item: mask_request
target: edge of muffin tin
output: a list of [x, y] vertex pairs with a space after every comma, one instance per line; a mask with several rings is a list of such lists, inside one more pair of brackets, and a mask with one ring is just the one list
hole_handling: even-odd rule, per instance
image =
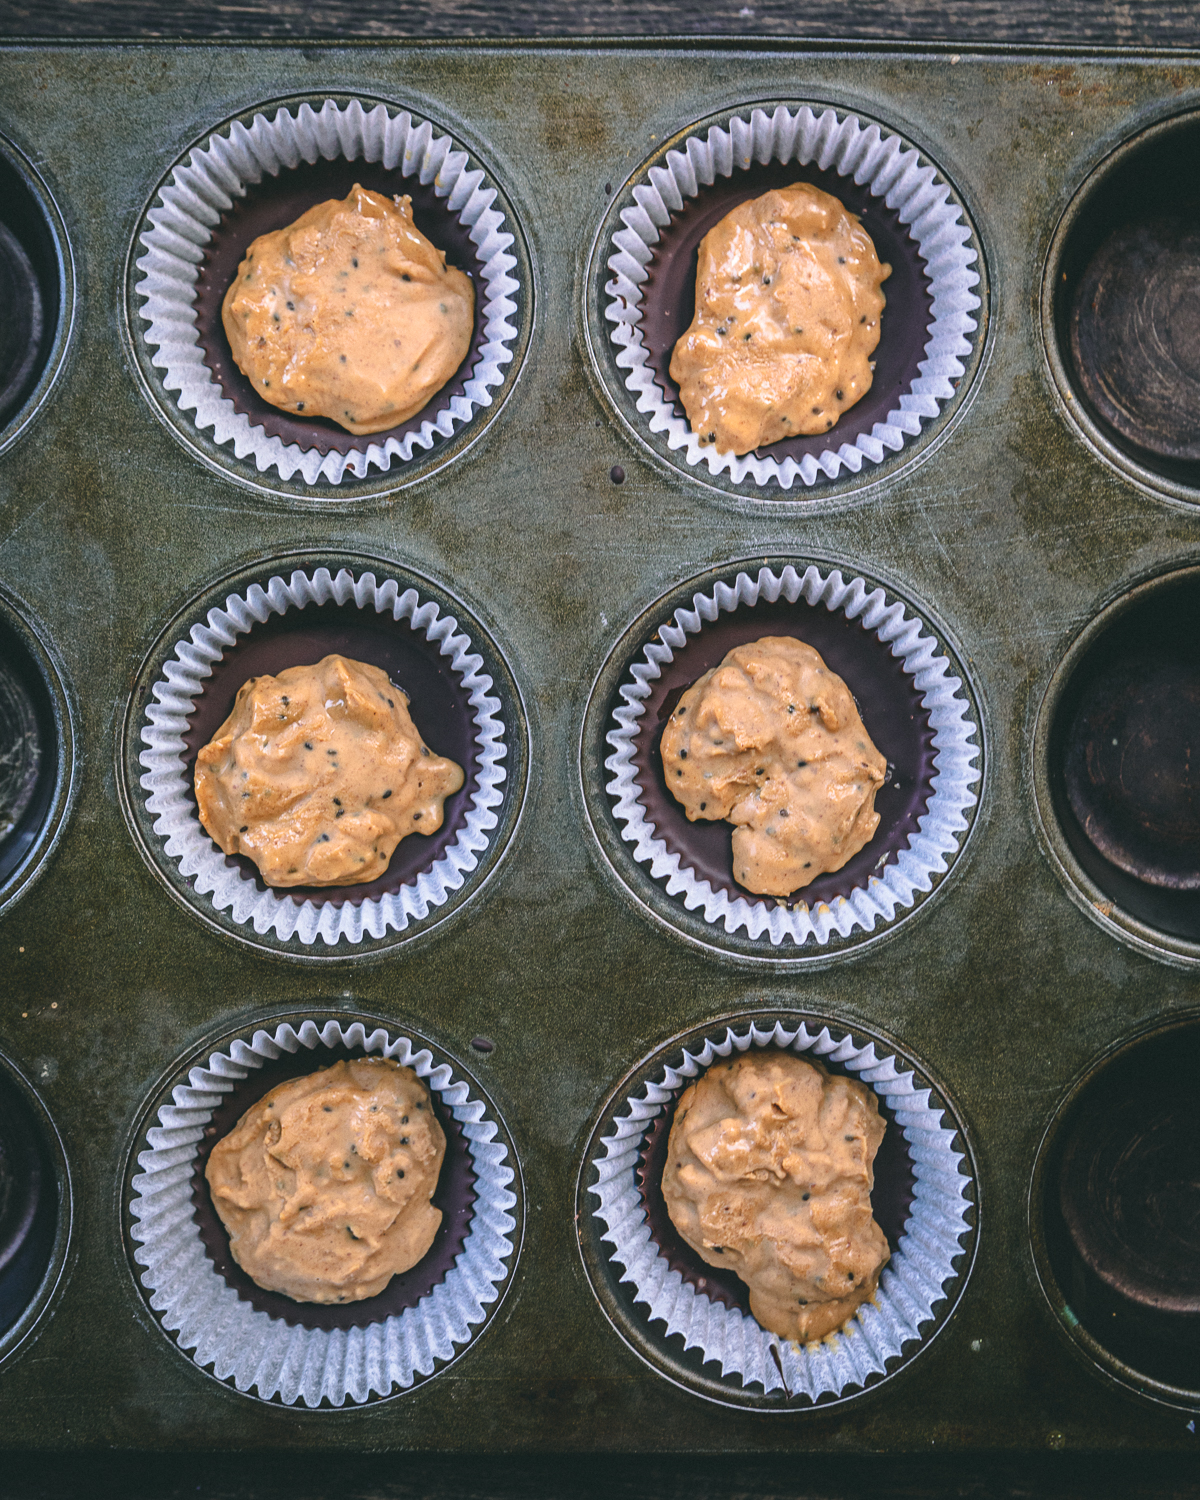
[[[390, 455], [387, 469], [368, 459], [366, 476], [357, 479], [351, 471], [338, 483], [319, 476], [310, 483], [299, 472], [285, 479], [270, 459], [262, 469], [252, 455], [241, 456], [241, 441], [231, 434], [220, 443], [212, 437], [210, 420], [202, 431], [192, 411], [179, 408], [177, 395], [166, 389], [156, 347], [147, 343], [147, 277], [154, 279], [143, 265], [149, 253], [144, 237], [155, 229], [154, 214], [163, 212], [162, 192], [189, 168], [192, 156], [240, 126], [242, 138], [237, 148], [243, 156], [257, 122], [270, 129], [283, 113], [307, 108], [315, 118], [330, 103], [335, 109], [366, 105], [387, 110], [392, 119], [411, 112], [395, 101], [378, 95], [333, 90], [327, 93], [287, 95], [256, 103], [208, 128], [182, 151], [154, 187], [138, 219], [124, 262], [121, 331], [127, 357], [150, 408], [185, 449], [212, 471], [258, 492], [318, 506], [390, 495], [434, 473], [476, 443], [507, 402], [525, 362], [533, 323], [533, 284], [528, 247], [513, 204], [474, 145], [460, 145], [461, 130], [448, 131], [420, 111], [411, 116], [416, 138], [427, 128], [433, 135], [425, 146], [426, 162], [412, 173], [438, 181], [439, 162], [456, 154], [463, 158], [463, 179], [476, 175], [501, 214], [505, 244], [496, 252], [514, 263], [505, 273], [516, 288], [500, 298], [516, 304], [511, 327], [501, 341], [505, 352], [499, 379], [485, 398], [472, 399], [470, 416], [445, 410], [452, 429], [444, 431], [441, 416], [429, 436], [430, 446], [418, 445], [408, 460]], [[209, 174], [208, 195], [231, 197], [243, 183], [233, 183], [228, 165], [219, 165]], [[294, 126], [282, 130], [280, 152], [302, 166], [307, 159], [298, 141]], [[220, 215], [220, 208], [192, 184], [183, 195], [195, 199], [204, 218]], [[359, 438], [363, 452], [388, 436], [384, 434]], [[482, 317], [482, 288], [477, 287], [476, 317]], [[205, 245], [195, 246], [195, 263], [200, 265]]]
[[[931, 156], [898, 131], [858, 109], [828, 101], [759, 99], [692, 121], [650, 154], [618, 189], [598, 227], [586, 259], [583, 334], [594, 381], [630, 437], [664, 469], [728, 500], [769, 506], [814, 504], [845, 499], [920, 462], [943, 437], [964, 407], [975, 385], [991, 340], [991, 291], [982, 239], [962, 194]], [[836, 139], [847, 123], [862, 124], [861, 137], [873, 135], [896, 143], [884, 166], [883, 200], [890, 201], [899, 179], [914, 171], [920, 180], [910, 184], [914, 220], [932, 215], [941, 200], [957, 210], [951, 230], [962, 229], [959, 251], [967, 257], [957, 274], [971, 300], [969, 335], [957, 335], [968, 346], [931, 383], [938, 392], [902, 394], [899, 410], [856, 447], [853, 434], [794, 474], [789, 488], [782, 487], [777, 475], [759, 481], [750, 473], [733, 480], [723, 459], [719, 472], [710, 472], [707, 461], [681, 461], [674, 450], [692, 446], [690, 437], [662, 434], [662, 392], [653, 400], [628, 388], [636, 373], [623, 367], [629, 353], [616, 347], [611, 324], [625, 304], [610, 270], [610, 252], [621, 235], [636, 238], [648, 254], [663, 222], [682, 203], [691, 182], [705, 187], [697, 167], [714, 129], [723, 133], [739, 122], [747, 139], [734, 143], [727, 175], [779, 157], [753, 138], [755, 129], [776, 136], [780, 113], [814, 114], [813, 154], [796, 165], [830, 168], [856, 180], [863, 152], [858, 141], [847, 146]], [[842, 173], [835, 163], [841, 156], [851, 171]], [[734, 467], [753, 460], [748, 455], [731, 460]], [[842, 420], [852, 427], [853, 408]]]
[[[608, 1322], [627, 1347], [662, 1377], [690, 1393], [725, 1406], [773, 1414], [827, 1410], [859, 1399], [905, 1371], [947, 1325], [963, 1294], [977, 1258], [982, 1200], [977, 1161], [961, 1111], [918, 1059], [883, 1032], [828, 1015], [796, 1010], [748, 1010], [718, 1017], [673, 1036], [629, 1069], [592, 1121], [576, 1182], [575, 1203], [578, 1245], [587, 1280]], [[917, 1323], [918, 1332], [903, 1341], [901, 1352], [882, 1360], [857, 1313], [841, 1331], [799, 1353], [800, 1360], [824, 1359], [830, 1368], [809, 1378], [820, 1386], [815, 1396], [791, 1389], [786, 1382], [783, 1340], [762, 1330], [747, 1313], [743, 1321], [762, 1334], [762, 1348], [748, 1357], [752, 1373], [727, 1375], [724, 1363], [717, 1373], [700, 1345], [708, 1321], [699, 1305], [711, 1301], [695, 1288], [689, 1301], [679, 1272], [671, 1269], [661, 1278], [663, 1306], [652, 1318], [639, 1280], [658, 1251], [643, 1220], [631, 1260], [614, 1262], [611, 1227], [600, 1216], [598, 1187], [615, 1175], [599, 1172], [598, 1159], [624, 1121], [624, 1141], [640, 1141], [665, 1102], [711, 1065], [711, 1061], [681, 1075], [689, 1057], [708, 1050], [722, 1057], [754, 1047], [793, 1046], [779, 1037], [806, 1031], [813, 1041], [796, 1055], [825, 1057], [837, 1064], [848, 1050], [861, 1054], [856, 1072], [878, 1092], [890, 1064], [901, 1063], [908, 1074], [893, 1069], [907, 1095], [924, 1096], [924, 1106], [950, 1126], [935, 1129], [948, 1153], [958, 1157], [962, 1230], [957, 1234], [958, 1250], [948, 1254], [952, 1269], [933, 1295], [922, 1285], [931, 1309], [904, 1308], [904, 1315]], [[619, 1205], [627, 1220], [638, 1213], [625, 1193]], [[880, 1281], [897, 1279], [895, 1254]], [[631, 1147], [601, 1158], [623, 1162]], [[929, 1257], [923, 1240], [912, 1247], [920, 1259]], [[735, 1334], [730, 1346], [735, 1360], [742, 1345]], [[841, 1386], [827, 1384], [835, 1369], [840, 1371]], [[934, 1194], [953, 1197], [948, 1188], [937, 1186]], [[929, 1278], [923, 1266], [917, 1283]]]
[[[514, 1281], [525, 1238], [525, 1191], [517, 1147], [498, 1107], [478, 1079], [454, 1054], [410, 1026], [365, 1012], [287, 1009], [211, 1033], [162, 1074], [137, 1112], [118, 1187], [121, 1239], [136, 1294], [149, 1309], [155, 1328], [183, 1359], [240, 1397], [261, 1404], [313, 1415], [379, 1405], [409, 1395], [466, 1355], [495, 1320]], [[191, 1165], [208, 1116], [203, 1098], [229, 1089], [253, 1064], [238, 1061], [250, 1052], [311, 1050], [315, 1072], [321, 1067], [320, 1052], [334, 1035], [370, 1055], [388, 1055], [407, 1046], [413, 1068], [464, 1128], [477, 1167], [484, 1158], [497, 1181], [488, 1201], [477, 1200], [481, 1229], [509, 1246], [504, 1256], [493, 1253], [491, 1266], [460, 1277], [462, 1252], [435, 1291], [457, 1276], [478, 1317], [474, 1325], [453, 1302], [426, 1297], [415, 1307], [361, 1329], [316, 1331], [256, 1311], [225, 1282], [205, 1252], [196, 1223], [200, 1268], [211, 1270], [221, 1315], [197, 1326], [192, 1289], [170, 1296], [144, 1283], [149, 1263], [138, 1255], [173, 1212], [177, 1226], [194, 1221], [190, 1192]], [[147, 1180], [142, 1159], [157, 1152], [164, 1177], [159, 1205], [142, 1196]], [[233, 1323], [247, 1337], [266, 1338], [271, 1343], [258, 1362], [248, 1365]], [[387, 1390], [377, 1391], [387, 1367], [397, 1362], [408, 1369], [408, 1384], [390, 1378]], [[179, 1272], [179, 1255], [196, 1257], [193, 1245], [159, 1267], [168, 1285]], [[181, 1327], [167, 1328], [164, 1313], [191, 1328], [181, 1343]], [[131, 1212], [135, 1198], [151, 1206], [144, 1216]], [[274, 1382], [267, 1396], [258, 1391], [258, 1380]], [[334, 1401], [328, 1391], [341, 1381], [342, 1399]], [[206, 1064], [219, 1058], [214, 1082]], [[164, 1126], [160, 1112], [171, 1110], [171, 1125]], [[371, 1329], [389, 1330], [372, 1341]], [[320, 1368], [320, 1393], [312, 1386]], [[229, 1368], [217, 1374], [213, 1360]], [[293, 1395], [284, 1400], [284, 1381]], [[492, 1300], [480, 1293], [486, 1283]]]
[[[678, 584], [643, 611], [617, 636], [591, 686], [579, 739], [580, 788], [585, 817], [605, 869], [641, 915], [710, 956], [780, 970], [818, 967], [856, 956], [888, 940], [925, 909], [962, 865], [988, 785], [989, 760], [980, 698], [963, 663], [963, 655], [925, 604], [917, 605], [908, 593], [848, 565], [846, 580], [834, 560], [809, 554], [747, 559], [720, 564]], [[955, 723], [963, 786], [954, 848], [939, 850], [940, 863], [904, 876], [907, 893], [890, 893], [891, 915], [872, 909], [870, 928], [844, 895], [836, 899], [837, 909], [819, 902], [811, 932], [798, 944], [789, 931], [773, 932], [770, 913], [783, 903], [745, 893], [737, 901], [719, 900], [711, 919], [702, 908], [713, 903], [710, 885], [687, 868], [651, 873], [660, 856], [650, 851], [641, 859], [629, 846], [638, 835], [613, 807], [618, 766], [610, 734], [621, 728], [615, 712], [627, 703], [621, 688], [640, 681], [633, 669], [648, 662], [648, 653], [666, 648], [665, 633], [683, 634], [683, 617], [703, 622], [743, 603], [743, 595], [773, 579], [778, 599], [787, 599], [789, 569], [796, 574], [798, 608], [829, 608], [855, 622], [866, 614], [880, 614], [876, 628], [892, 632], [879, 649], [890, 652], [894, 642], [918, 634], [922, 657], [912, 676], [940, 680], [960, 710]], [[823, 582], [815, 604], [806, 598], [802, 588], [811, 571]], [[936, 731], [932, 781], [942, 774]], [[845, 596], [836, 606], [826, 603], [829, 592]], [[756, 923], [760, 931], [752, 937], [747, 922]], [[892, 862], [901, 865], [908, 846]], [[791, 904], [804, 904], [801, 890]]]
[[[160, 632], [137, 672], [119, 731], [116, 753], [119, 799], [127, 827], [144, 862], [173, 899], [211, 931], [237, 943], [308, 964], [370, 961], [422, 938], [459, 914], [490, 880], [510, 849], [528, 794], [530, 760], [528, 718], [517, 681], [498, 644], [474, 612], [442, 586], [411, 569], [377, 556], [313, 550], [272, 557], [223, 578], [186, 603]], [[252, 915], [240, 921], [192, 888], [195, 877], [181, 873], [178, 854], [170, 854], [155, 827], [160, 814], [148, 811], [149, 790], [141, 732], [156, 685], [168, 682], [178, 651], [197, 658], [192, 639], [195, 630], [206, 630], [209, 613], [245, 592], [254, 594], [254, 606], [271, 618], [270, 580], [306, 571], [325, 574], [335, 589], [344, 572], [357, 582], [378, 572], [378, 585], [394, 580], [398, 599], [403, 591], [416, 591], [423, 611], [432, 606], [442, 636], [448, 619], [459, 633], [466, 627], [471, 655], [481, 657], [482, 675], [491, 685], [478, 690], [499, 698], [499, 709], [490, 711], [504, 727], [493, 827], [475, 863], [437, 904], [430, 903], [425, 914], [410, 913], [402, 929], [387, 921], [381, 936], [371, 937], [365, 927], [357, 940], [327, 942], [319, 932], [309, 943], [294, 932], [282, 939], [272, 924], [259, 931]], [[241, 610], [257, 620], [254, 608]]]

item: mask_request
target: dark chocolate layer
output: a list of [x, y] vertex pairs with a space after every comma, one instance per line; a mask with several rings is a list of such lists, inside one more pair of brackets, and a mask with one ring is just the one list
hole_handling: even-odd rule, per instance
[[633, 753], [647, 818], [668, 848], [702, 879], [731, 896], [758, 899], [734, 882], [730, 823], [687, 820], [683, 807], [667, 789], [660, 751], [661, 732], [683, 692], [703, 674], [720, 663], [732, 648], [768, 636], [793, 636], [816, 648], [830, 669], [842, 677], [854, 695], [869, 736], [888, 762], [890, 777], [874, 798], [881, 822], [872, 840], [838, 872], [822, 875], [791, 897], [790, 904], [828, 902], [859, 887], [908, 845], [931, 798], [934, 769], [933, 730], [920, 692], [889, 648], [859, 622], [801, 599], [796, 604], [764, 602], [722, 613], [687, 640], [651, 687]]
[[[417, 176], [406, 177], [377, 163], [339, 159], [298, 166], [248, 186], [246, 196], [236, 200], [214, 230], [200, 268], [195, 299], [200, 344], [208, 367], [237, 410], [270, 435], [308, 451], [350, 453], [414, 432], [448, 406], [453, 397], [463, 395], [486, 337], [480, 305], [487, 290], [481, 276], [483, 263], [467, 229], [435, 194], [433, 184], [423, 185]], [[447, 264], [469, 275], [476, 290], [475, 327], [467, 354], [457, 372], [420, 412], [390, 430], [357, 437], [326, 418], [305, 419], [264, 402], [234, 361], [220, 315], [224, 297], [251, 242], [261, 235], [287, 227], [314, 205], [333, 199], [345, 199], [355, 183], [389, 197], [410, 196], [415, 226], [446, 256]]]
[[[333, 652], [380, 668], [408, 695], [411, 719], [433, 752], [456, 761], [464, 770], [464, 787], [445, 799], [443, 825], [434, 835], [410, 834], [400, 841], [383, 876], [369, 883], [334, 887], [287, 887], [285, 893], [297, 901], [353, 903], [395, 892], [429, 869], [455, 840], [464, 825], [478, 779], [477, 731], [467, 691], [437, 646], [407, 622], [370, 608], [332, 603], [274, 614], [237, 640], [214, 666], [190, 717], [184, 738], [187, 788], [194, 806], [194, 764], [200, 748], [211, 740], [232, 711], [238, 689], [251, 678], [317, 662]], [[261, 890], [267, 889], [253, 862], [241, 855], [225, 857]]]
[[657, 384], [682, 420], [688, 420], [669, 367], [674, 346], [690, 325], [694, 315], [698, 247], [704, 235], [735, 207], [772, 189], [808, 182], [841, 201], [848, 211], [858, 216], [874, 242], [879, 261], [892, 265], [892, 275], [882, 284], [886, 301], [871, 390], [827, 432], [783, 440], [757, 450], [756, 456], [800, 460], [806, 455], [817, 457], [885, 421], [919, 375], [932, 319], [931, 285], [913, 239], [896, 212], [852, 179], [814, 165], [782, 164], [774, 160], [720, 178], [688, 200], [662, 231], [642, 286], [643, 310], [642, 332]]
[[445, 1279], [462, 1249], [469, 1230], [475, 1198], [475, 1176], [467, 1140], [459, 1123], [431, 1089], [432, 1109], [446, 1136], [446, 1153], [432, 1202], [442, 1213], [442, 1221], [429, 1251], [412, 1269], [396, 1277], [375, 1297], [344, 1304], [300, 1303], [283, 1294], [262, 1290], [241, 1268], [231, 1255], [228, 1234], [214, 1207], [204, 1172], [213, 1146], [231, 1132], [245, 1112], [272, 1089], [285, 1082], [332, 1066], [340, 1060], [369, 1055], [359, 1048], [319, 1046], [311, 1051], [303, 1047], [247, 1074], [215, 1111], [198, 1150], [192, 1181], [194, 1216], [208, 1255], [217, 1271], [242, 1301], [292, 1326], [299, 1325], [311, 1329], [345, 1329], [366, 1327], [411, 1308]]
[[[710, 1266], [681, 1238], [670, 1217], [661, 1186], [668, 1155], [669, 1137], [679, 1100], [693, 1079], [682, 1084], [660, 1115], [650, 1122], [636, 1173], [651, 1236], [671, 1267], [689, 1285], [723, 1305], [751, 1316], [747, 1288], [735, 1272]], [[873, 1215], [885, 1235], [893, 1255], [896, 1251], [914, 1200], [915, 1172], [907, 1141], [883, 1098], [874, 1096], [887, 1127], [874, 1163], [874, 1186], [871, 1196]], [[820, 1058], [820, 1064], [829, 1072], [856, 1079], [854, 1072]]]

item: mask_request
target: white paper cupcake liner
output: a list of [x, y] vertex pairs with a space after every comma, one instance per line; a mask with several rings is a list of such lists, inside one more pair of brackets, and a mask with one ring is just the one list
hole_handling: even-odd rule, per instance
[[[360, 1404], [410, 1387], [453, 1359], [485, 1320], [512, 1268], [517, 1197], [508, 1188], [516, 1176], [496, 1124], [463, 1079], [455, 1080], [450, 1064], [435, 1065], [432, 1053], [402, 1035], [391, 1037], [381, 1025], [368, 1033], [362, 1022], [317, 1024], [309, 1019], [295, 1028], [287, 1022], [213, 1054], [173, 1091], [173, 1103], [162, 1105], [137, 1160], [142, 1172], [131, 1179], [134, 1255], [153, 1310], [194, 1362], [239, 1391], [291, 1406]], [[414, 1070], [463, 1127], [476, 1179], [470, 1229], [452, 1269], [416, 1306], [363, 1328], [324, 1330], [289, 1325], [241, 1300], [208, 1259], [193, 1212], [192, 1183], [197, 1149], [215, 1110], [237, 1082], [269, 1061], [304, 1048], [314, 1052], [313, 1070], [323, 1066], [318, 1049], [340, 1045], [393, 1059]]]
[[[673, 624], [665, 624], [645, 647], [620, 688], [621, 705], [614, 710], [615, 727], [605, 737], [614, 752], [603, 763], [613, 777], [606, 785], [623, 840], [632, 845], [633, 857], [691, 912], [700, 908], [706, 921], [772, 944], [819, 945], [894, 921], [898, 908], [910, 908], [956, 856], [969, 825], [966, 815], [978, 800], [972, 788], [982, 777], [974, 764], [981, 751], [971, 740], [978, 732], [959, 678], [951, 674], [948, 657], [937, 655], [937, 643], [899, 602], [888, 603], [885, 591], [858, 578], [846, 582], [836, 568], [825, 575], [811, 564], [801, 576], [789, 565], [778, 576], [766, 566], [753, 578], [740, 571], [733, 586], [719, 582], [711, 594], [694, 594], [692, 609], [677, 608]], [[850, 894], [810, 908], [716, 890], [668, 849], [645, 814], [634, 753], [651, 684], [688, 639], [722, 611], [782, 598], [793, 604], [801, 598], [860, 620], [900, 661], [920, 692], [934, 732], [935, 764], [930, 801], [906, 849]]]
[[[194, 425], [220, 445], [231, 445], [238, 460], [252, 458], [260, 474], [274, 468], [285, 481], [298, 474], [309, 485], [366, 477], [371, 464], [384, 471], [447, 438], [479, 408], [488, 406], [512, 359], [519, 286], [504, 214], [493, 207], [498, 192], [451, 138], [405, 112], [392, 115], [383, 103], [368, 109], [356, 99], [342, 106], [329, 99], [316, 112], [305, 102], [293, 111], [281, 106], [272, 117], [256, 113], [249, 128], [237, 121], [192, 150], [161, 190], [138, 241], [147, 251], [137, 262], [145, 343], [158, 351], [151, 361], [182, 412], [194, 412]], [[374, 161], [428, 185], [468, 230], [482, 262], [482, 317], [487, 338], [462, 396], [434, 398], [435, 415], [401, 438], [365, 439], [348, 453], [310, 451], [270, 435], [234, 407], [207, 366], [197, 330], [194, 300], [204, 251], [221, 216], [261, 178], [318, 158]]]
[[[494, 679], [482, 671], [483, 661], [453, 615], [441, 615], [437, 605], [391, 579], [378, 583], [370, 571], [357, 576], [343, 567], [334, 578], [325, 567], [308, 574], [297, 569], [288, 579], [272, 576], [265, 588], [255, 584], [243, 596], [232, 594], [178, 642], [153, 688], [140, 737], [147, 748], [139, 754], [147, 808], [167, 855], [192, 882], [196, 895], [210, 897], [213, 907], [261, 935], [273, 930], [280, 939], [332, 945], [382, 938], [389, 929], [402, 932], [448, 900], [477, 865], [499, 820], [493, 810], [501, 804], [507, 752], [500, 700], [491, 694]], [[467, 692], [477, 730], [478, 766], [475, 789], [459, 836], [430, 867], [397, 891], [353, 902], [296, 901], [286, 892], [258, 889], [256, 882], [231, 865], [200, 823], [188, 793], [184, 734], [213, 663], [242, 635], [274, 614], [332, 601], [391, 614], [434, 642]]]
[[[894, 1055], [877, 1053], [874, 1041], [860, 1047], [848, 1036], [838, 1043], [824, 1026], [818, 1033], [777, 1023], [766, 1030], [753, 1024], [708, 1041], [629, 1098], [590, 1164], [596, 1175], [594, 1216], [607, 1227], [603, 1237], [646, 1319], [663, 1341], [682, 1334], [682, 1350], [698, 1349], [705, 1360], [718, 1362], [723, 1380], [814, 1402], [872, 1384], [915, 1343], [924, 1339], [958, 1271], [954, 1264], [969, 1230], [971, 1176], [963, 1167], [967, 1157], [953, 1146], [956, 1130], [943, 1124], [944, 1110], [931, 1103], [931, 1089], [917, 1086], [912, 1069]], [[915, 1176], [914, 1199], [904, 1231], [872, 1301], [863, 1304], [845, 1328], [819, 1343], [799, 1346], [766, 1331], [751, 1316], [713, 1300], [682, 1279], [653, 1241], [635, 1174], [649, 1124], [681, 1090], [719, 1058], [768, 1045], [829, 1060], [857, 1074], [886, 1103], [907, 1142]]]
[[[651, 167], [633, 193], [635, 204], [620, 213], [623, 228], [612, 234], [605, 314], [627, 389], [637, 397], [637, 410], [647, 417], [650, 432], [665, 434], [666, 445], [691, 467], [704, 463], [712, 476], [727, 474], [734, 483], [776, 484], [783, 490], [837, 478], [844, 468], [855, 474], [902, 448], [955, 392], [954, 382], [964, 376], [981, 299], [971, 291], [980, 280], [963, 210], [934, 166], [894, 134], [829, 108], [816, 115], [806, 106], [791, 112], [782, 103], [769, 115], [762, 108], [687, 138], [681, 149], [666, 152], [665, 165]], [[796, 460], [724, 453], [702, 443], [657, 384], [642, 333], [642, 287], [662, 231], [687, 200], [717, 179], [773, 159], [835, 170], [884, 200], [910, 230], [929, 277], [933, 311], [920, 372], [885, 420], [820, 454]]]

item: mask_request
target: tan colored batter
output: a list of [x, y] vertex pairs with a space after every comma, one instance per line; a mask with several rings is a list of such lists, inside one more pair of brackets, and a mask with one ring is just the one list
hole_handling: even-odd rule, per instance
[[735, 1060], [712, 1067], [681, 1096], [671, 1131], [662, 1189], [671, 1220], [683, 1238], [710, 1266], [733, 1269], [748, 1288], [752, 1314], [766, 1330], [798, 1343], [818, 1340], [840, 1328], [873, 1293], [890, 1254], [884, 1234], [872, 1217], [873, 1162], [885, 1130], [873, 1092], [858, 1081], [832, 1075], [792, 1053], [752, 1050]]
[[260, 236], [251, 245], [223, 302], [222, 319], [236, 364], [267, 403], [296, 414], [327, 417], [354, 434], [370, 434], [392, 428], [420, 411], [457, 371], [467, 353], [474, 325], [474, 288], [465, 273], [445, 265], [445, 256], [413, 225], [410, 198], [389, 199], [356, 184], [346, 199], [317, 204], [286, 228]]
[[872, 839], [879, 822], [873, 798], [885, 779], [887, 762], [870, 740], [849, 689], [812, 647], [791, 637], [768, 637], [730, 650], [720, 665], [700, 677], [683, 695], [662, 733], [661, 750], [666, 783], [691, 820], [726, 820], [735, 825], [732, 838], [734, 879], [752, 893], [786, 897], [824, 873], [838, 870]]
[[230, 716], [196, 758], [195, 785], [200, 821], [225, 854], [244, 854], [254, 861], [268, 886], [331, 886], [363, 883], [383, 876], [398, 842], [411, 833], [431, 834], [442, 826], [445, 798], [464, 784], [462, 767], [429, 751], [409, 716], [406, 695], [378, 668], [331, 654], [313, 666], [299, 666], [249, 680], [239, 691]]
[[234, 1259], [259, 1286], [303, 1302], [344, 1303], [378, 1295], [395, 1275], [412, 1268], [430, 1248], [443, 1215], [431, 1204], [446, 1148], [445, 1136], [432, 1111], [428, 1091], [412, 1070], [385, 1058], [347, 1060], [274, 1088], [242, 1116], [234, 1130], [214, 1146], [205, 1172], [215, 1207], [228, 1232]]
[[742, 454], [785, 438], [828, 431], [870, 388], [885, 299], [880, 288], [892, 268], [880, 263], [870, 236], [838, 200], [805, 182], [738, 205], [704, 236], [699, 247], [694, 321], [675, 347], [669, 368], [694, 432], [720, 452]]

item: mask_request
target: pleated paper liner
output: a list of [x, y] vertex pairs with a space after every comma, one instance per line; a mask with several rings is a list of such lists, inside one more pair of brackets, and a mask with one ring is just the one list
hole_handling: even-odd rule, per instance
[[[692, 476], [740, 493], [782, 498], [851, 474], [869, 480], [872, 469], [935, 424], [977, 358], [981, 255], [961, 202], [935, 166], [900, 136], [866, 117], [780, 103], [712, 117], [690, 128], [640, 170], [619, 196], [601, 231], [599, 254], [608, 270], [603, 311], [619, 377], [636, 402], [635, 426], [662, 456]], [[673, 347], [693, 320], [697, 250], [704, 235], [739, 204], [795, 182], [808, 182], [838, 199], [862, 220], [881, 262], [891, 264], [872, 388], [825, 433], [782, 440], [745, 455], [721, 454], [692, 432], [669, 368]]]
[[[497, 205], [500, 191], [461, 148], [429, 123], [373, 100], [328, 98], [268, 105], [222, 127], [192, 149], [163, 183], [136, 236], [134, 287], [140, 341], [157, 351], [149, 362], [164, 399], [217, 445], [223, 464], [314, 486], [333, 486], [402, 468], [432, 453], [491, 404], [513, 361], [520, 292], [510, 215]], [[356, 437], [330, 420], [283, 412], [262, 399], [234, 362], [221, 320], [222, 300], [249, 245], [259, 235], [286, 227], [318, 202], [344, 198], [356, 183], [387, 196], [411, 196], [415, 224], [476, 287], [475, 324], [470, 346], [458, 370], [421, 411], [389, 431]]]
[[[608, 1101], [587, 1149], [580, 1178], [581, 1246], [592, 1286], [619, 1334], [650, 1365], [676, 1384], [712, 1401], [765, 1412], [801, 1410], [847, 1400], [893, 1377], [923, 1350], [949, 1319], [969, 1275], [978, 1233], [975, 1170], [964, 1130], [944, 1096], [912, 1061], [884, 1039], [821, 1017], [768, 1012], [701, 1027], [662, 1047], [637, 1067]], [[661, 1175], [668, 1121], [683, 1090], [715, 1062], [754, 1048], [788, 1049], [862, 1081], [875, 1091], [889, 1128], [876, 1163], [874, 1205], [893, 1251], [876, 1293], [839, 1332], [818, 1343], [799, 1346], [766, 1331], [751, 1317], [741, 1281], [701, 1262], [673, 1230], [661, 1199]]]
[[[501, 855], [519, 811], [526, 760], [517, 689], [482, 627], [426, 580], [384, 566], [322, 565], [299, 557], [276, 561], [285, 571], [273, 575], [268, 564], [252, 583], [240, 574], [233, 592], [220, 585], [183, 612], [148, 663], [126, 722], [126, 787], [131, 825], [146, 856], [178, 899], [223, 930], [300, 956], [331, 949], [375, 951], [432, 925], [474, 891]], [[193, 782], [196, 755], [229, 715], [238, 689], [251, 677], [314, 663], [335, 652], [380, 668], [409, 696], [412, 720], [432, 750], [462, 765], [465, 785], [445, 799], [443, 826], [431, 835], [412, 834], [400, 841], [384, 875], [364, 885], [276, 889], [266, 886], [250, 859], [224, 854], [199, 822]]]
[[[165, 1333], [180, 1351], [217, 1379], [246, 1395], [278, 1404], [320, 1409], [367, 1404], [411, 1389], [460, 1356], [494, 1314], [511, 1279], [521, 1235], [520, 1184], [512, 1145], [490, 1101], [461, 1065], [421, 1038], [373, 1018], [317, 1014], [251, 1026], [203, 1051], [148, 1107], [127, 1172], [128, 1232], [135, 1277]], [[426, 1085], [447, 1136], [447, 1150], [433, 1202], [443, 1210], [443, 1221], [427, 1256], [372, 1299], [331, 1307], [299, 1303], [256, 1287], [234, 1263], [202, 1175], [207, 1154], [245, 1109], [277, 1083], [359, 1055], [387, 1056], [413, 1069]]]
[[[635, 862], [673, 901], [657, 909], [692, 932], [701, 916], [719, 947], [733, 937], [742, 948], [840, 951], [899, 919], [933, 889], [960, 851], [977, 798], [978, 727], [958, 669], [915, 607], [869, 581], [798, 562], [760, 568], [756, 576], [734, 570], [688, 597], [689, 587], [682, 584], [655, 614], [664, 621], [650, 637], [621, 643], [630, 665], [619, 676], [607, 733], [606, 788], [616, 825]], [[855, 695], [868, 733], [888, 762], [888, 778], [874, 799], [881, 823], [869, 843], [837, 872], [824, 874], [786, 899], [750, 894], [733, 879], [732, 826], [725, 821], [690, 821], [666, 785], [659, 746], [663, 729], [682, 692], [739, 644], [782, 634], [814, 646]]]

